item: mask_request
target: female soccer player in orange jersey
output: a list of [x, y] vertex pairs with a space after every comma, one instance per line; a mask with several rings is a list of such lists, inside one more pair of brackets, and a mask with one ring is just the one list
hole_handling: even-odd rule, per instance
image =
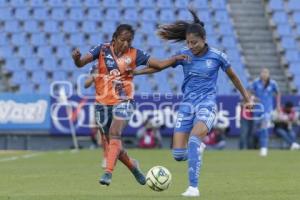
[[113, 35], [111, 43], [101, 44], [91, 50], [83, 56], [81, 56], [80, 50], [76, 49], [72, 52], [72, 57], [76, 66], [80, 68], [93, 61], [98, 59], [98, 75], [95, 79], [96, 95], [96, 105], [95, 112], [98, 125], [99, 124], [109, 132], [109, 138], [107, 162], [105, 172], [99, 181], [100, 184], [105, 185], [109, 185], [111, 182], [113, 170], [118, 159], [129, 168], [138, 182], [142, 185], [146, 183], [145, 177], [137, 166], [137, 163], [130, 158], [122, 146], [121, 137], [122, 130], [124, 129], [133, 112], [134, 106], [133, 98], [134, 90], [131, 72], [138, 66], [143, 65], [152, 66], [161, 68], [175, 64], [177, 61], [185, 59], [186, 55], [178, 55], [166, 60], [161, 61], [153, 58], [144, 52], [131, 46], [134, 36], [134, 30], [129, 24], [120, 24], [117, 28]]

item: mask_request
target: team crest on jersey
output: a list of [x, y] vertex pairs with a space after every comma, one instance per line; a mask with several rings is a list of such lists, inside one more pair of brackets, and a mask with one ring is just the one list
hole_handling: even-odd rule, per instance
[[212, 67], [212, 60], [208, 59], [210, 60], [206, 60], [206, 64], [208, 68]]
[[114, 60], [108, 60], [107, 59], [106, 64], [108, 68], [113, 68], [115, 63]]
[[124, 58], [124, 62], [128, 65], [131, 63], [132, 59], [130, 57], [126, 56]]
[[114, 69], [110, 71], [109, 74], [113, 76], [119, 76], [120, 75], [120, 71], [118, 69]]

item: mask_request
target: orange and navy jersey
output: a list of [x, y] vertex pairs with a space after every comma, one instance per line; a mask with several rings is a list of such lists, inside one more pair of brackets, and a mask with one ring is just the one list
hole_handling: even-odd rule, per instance
[[93, 56], [94, 60], [98, 59], [98, 75], [95, 80], [96, 96], [96, 102], [106, 105], [114, 105], [120, 103], [121, 101], [133, 99], [134, 91], [133, 78], [130, 72], [132, 72], [137, 66], [146, 65], [150, 57], [148, 54], [138, 49], [133, 48], [129, 48], [122, 56], [118, 57], [114, 54], [114, 50], [112, 45], [108, 43], [104, 44], [101, 44], [97, 46], [89, 51]]

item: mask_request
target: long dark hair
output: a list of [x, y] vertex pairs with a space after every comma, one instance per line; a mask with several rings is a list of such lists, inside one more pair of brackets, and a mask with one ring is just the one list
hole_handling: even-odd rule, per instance
[[189, 10], [192, 16], [193, 16], [193, 20], [192, 22], [180, 20], [176, 21], [175, 22], [171, 24], [163, 25], [159, 26], [157, 33], [160, 38], [164, 40], [172, 40], [176, 42], [178, 42], [186, 40], [186, 35], [190, 33], [192, 33], [204, 39], [206, 38], [206, 32], [204, 27], [204, 23], [199, 19], [196, 13], [193, 9], [190, 8]]
[[113, 32], [112, 41], [113, 41], [124, 31], [128, 31], [132, 34], [132, 38], [134, 38], [135, 31], [134, 30], [132, 26], [128, 24], [120, 24], [116, 29], [114, 33]]

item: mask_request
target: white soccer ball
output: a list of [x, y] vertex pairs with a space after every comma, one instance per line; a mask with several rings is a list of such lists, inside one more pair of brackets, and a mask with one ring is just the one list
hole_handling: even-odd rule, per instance
[[148, 172], [146, 176], [146, 182], [147, 184], [152, 190], [157, 191], [162, 191], [167, 190], [171, 182], [172, 176], [168, 169], [162, 166], [153, 166]]

